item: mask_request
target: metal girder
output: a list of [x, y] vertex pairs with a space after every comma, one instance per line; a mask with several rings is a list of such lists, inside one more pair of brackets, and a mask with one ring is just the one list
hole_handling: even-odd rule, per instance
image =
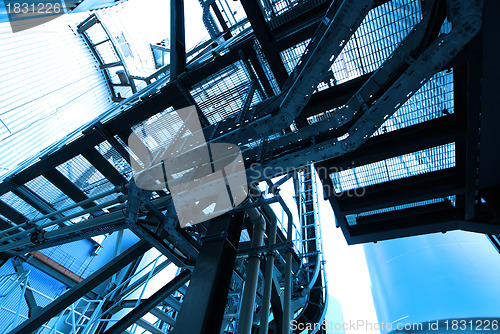
[[258, 1], [252, 0], [241, 0], [241, 3], [250, 22], [254, 33], [262, 48], [264, 54], [274, 76], [279, 86], [283, 87], [288, 77], [288, 74], [282, 61], [278, 50], [275, 49], [273, 43], [273, 39], [271, 35], [269, 27], [264, 17]]
[[[52, 169], [77, 155], [82, 152], [86, 152], [103, 141], [101, 135], [94, 129], [84, 130], [84, 136], [61, 148], [47, 156], [33, 165], [15, 174], [12, 179], [18, 184], [23, 184]], [[177, 89], [173, 83], [169, 83], [157, 93], [148, 97], [136, 105], [107, 122], [105, 126], [111, 137], [122, 132], [129, 132], [132, 126], [157, 113], [163, 111], [167, 107], [173, 104], [171, 93]], [[198, 68], [191, 69], [189, 72], [183, 74], [181, 81], [187, 88], [210, 75], [240, 59], [237, 50], [242, 49], [249, 58], [261, 81], [267, 94], [270, 96], [273, 94], [270, 85], [265, 78], [265, 74], [256, 57], [255, 52], [252, 47], [253, 42], [252, 38], [246, 38], [243, 42], [238, 44], [238, 49], [233, 50]], [[14, 188], [9, 181], [5, 181], [0, 184], [0, 196]], [[126, 159], [128, 159], [128, 153], [117, 151]], [[295, 32], [290, 36], [295, 36]], [[117, 145], [118, 149], [122, 146]]]
[[[34, 244], [27, 237], [21, 240], [14, 245], [9, 245], [11, 248], [10, 252], [20, 255], [37, 250], [44, 249], [92, 237], [114, 232], [126, 228], [124, 219], [120, 219], [113, 221], [111, 221], [111, 217], [105, 217], [101, 216], [96, 218], [90, 219], [85, 222], [66, 226], [43, 234], [44, 241], [42, 243]], [[105, 221], [101, 218], [109, 218], [110, 221]]]
[[[42, 174], [50, 182], [59, 189], [71, 199], [76, 203], [89, 199], [87, 195], [60, 172], [56, 169], [53, 169]], [[80, 206], [85, 209], [89, 209], [95, 206], [97, 204], [93, 202]]]
[[8, 223], [8, 222], [3, 219], [0, 218], [0, 232], [7, 229], [12, 227], [12, 225]]
[[328, 171], [328, 167], [323, 166], [321, 162], [320, 164], [316, 164], [316, 171], [321, 182], [323, 191], [323, 196], [324, 200], [328, 200], [333, 211], [335, 218], [335, 226], [341, 228], [344, 236], [348, 236], [349, 234], [345, 220], [345, 216], [341, 209], [339, 204], [338, 199], [335, 193], [332, 189], [334, 189], [334, 185], [331, 179]]
[[325, 76], [330, 67], [337, 58], [347, 42], [357, 29], [368, 12], [372, 8], [373, 0], [344, 0], [342, 4], [338, 8], [337, 1], [332, 2], [326, 14], [308, 45], [298, 64], [293, 71], [293, 73], [285, 85], [286, 91], [284, 98], [279, 107], [280, 122], [284, 124], [290, 124], [302, 111], [316, 89], [318, 84]]
[[333, 196], [337, 196], [341, 211], [346, 215], [385, 208], [403, 204], [412, 203], [429, 199], [439, 198], [464, 193], [463, 183], [458, 176], [456, 167], [450, 168], [418, 175], [365, 187], [361, 197], [355, 196], [351, 193], [347, 192]]
[[461, 220], [460, 215], [460, 210], [456, 209], [448, 202], [443, 202], [428, 205], [385, 213], [364, 217], [359, 217], [357, 224], [348, 227], [350, 233], [346, 237], [347, 243], [351, 245], [354, 244], [370, 242], [423, 234], [444, 232], [459, 229]]
[[459, 141], [463, 139], [465, 132], [460, 129], [457, 123], [456, 118], [454, 114], [442, 117], [397, 130], [384, 134], [372, 137], [363, 144], [356, 150], [332, 159], [325, 160], [316, 165], [328, 169], [329, 173], [333, 173], [399, 156], [437, 146]]
[[[69, 287], [72, 287], [78, 283], [73, 277], [68, 276], [48, 265], [35, 257], [28, 254], [28, 256], [19, 256], [27, 263], [43, 272], [49, 276]], [[96, 298], [95, 293], [92, 297], [92, 300]]]
[[327, 110], [340, 107], [346, 104], [357, 91], [364, 85], [367, 80], [371, 77], [372, 73], [365, 74], [353, 79], [318, 92], [312, 95], [310, 99], [302, 111], [300, 112], [295, 121], [298, 128], [301, 128], [308, 125], [307, 120], [308, 117], [319, 114]]
[[[43, 234], [44, 240], [41, 244], [33, 244], [29, 238], [25, 238], [6, 245], [0, 246], [14, 253], [22, 255], [30, 251], [52, 247], [58, 245], [112, 232], [126, 228], [125, 217], [125, 205], [121, 204], [115, 208], [111, 208], [110, 212], [99, 216], [88, 219], [78, 223], [59, 228], [55, 230], [47, 231]], [[161, 197], [151, 201], [162, 210], [169, 198]]]
[[120, 186], [125, 185], [127, 181], [123, 175], [119, 173], [113, 165], [101, 154], [94, 148], [81, 154], [83, 155], [83, 157], [89, 161], [101, 174], [115, 186]]
[[500, 240], [498, 236], [493, 235], [489, 235], [487, 236], [490, 241], [497, 251], [499, 254], [500, 252]]
[[2, 201], [0, 199], [0, 214], [1, 214], [8, 219], [17, 224], [21, 224], [28, 220], [26, 217], [16, 210]]
[[[274, 149], [267, 154], [273, 159], [265, 159], [253, 149], [253, 153], [245, 150], [244, 154], [247, 164], [252, 164], [247, 173], [250, 180], [261, 180], [264, 168], [270, 177], [281, 175], [291, 166], [297, 168], [308, 164], [344, 154], [357, 148], [403, 103], [429, 78], [449, 62], [478, 30], [473, 28], [481, 20], [475, 7], [470, 16], [462, 19], [462, 25], [458, 24], [448, 35], [432, 42], [429, 46], [410, 66], [407, 62], [409, 54], [420, 45], [422, 33], [426, 30], [425, 20], [411, 33], [383, 66], [379, 68], [348, 103], [348, 108], [336, 113], [328, 122], [317, 123], [298, 131], [270, 140], [267, 146]], [[219, 134], [215, 141], [223, 140], [240, 144], [259, 139], [273, 134], [277, 131], [276, 126], [281, 123], [281, 112], [271, 114], [281, 103], [279, 99], [264, 105], [256, 106], [255, 114], [260, 116], [249, 124], [238, 124], [235, 117], [226, 118], [223, 129], [216, 128]], [[324, 140], [319, 143], [302, 139], [345, 126], [350, 120], [354, 120], [346, 133], [339, 133], [339, 137], [344, 134], [348, 137], [341, 140], [336, 138]], [[177, 160], [185, 159], [186, 163], [175, 163], [179, 166], [189, 166], [198, 154], [194, 150], [178, 157]], [[399, 78], [395, 78], [394, 71], [399, 72], [401, 65], [406, 69]], [[204, 129], [210, 133], [214, 126]], [[390, 87], [386, 90], [381, 89], [381, 85]], [[357, 113], [362, 114], [359, 118], [353, 118]], [[318, 29], [321, 37], [324, 30]], [[292, 99], [296, 94], [288, 94]], [[293, 150], [285, 149], [291, 145]], [[249, 156], [249, 152], [258, 155]], [[371, 106], [365, 104], [371, 101]], [[304, 62], [311, 63], [311, 59]]]
[[[41, 213], [45, 215], [57, 211], [51, 205], [35, 193], [25, 186], [22, 185], [13, 190], [13, 193], [30, 205]], [[60, 214], [55, 215], [48, 218], [52, 220], [56, 220], [59, 218], [64, 218], [64, 215]], [[61, 222], [57, 224], [62, 227], [66, 226], [65, 222]]]
[[156, 231], [152, 231], [138, 224], [139, 211], [141, 203], [142, 203], [147, 195], [144, 190], [138, 188], [133, 180], [129, 182], [128, 191], [128, 198], [125, 219], [127, 227], [140, 238], [148, 242], [152, 246], [162, 253], [176, 265], [179, 267], [185, 267], [188, 261], [178, 254], [176, 250], [173, 249], [162, 240], [160, 232], [162, 231], [161, 226], [156, 229]]
[[143, 301], [125, 316], [103, 333], [105, 334], [124, 333], [128, 327], [135, 323], [154, 308], [166, 298], [186, 283], [191, 278], [191, 271], [186, 269], [161, 288], [150, 297]]
[[430, 204], [389, 212], [357, 217], [357, 224], [348, 227], [350, 233], [346, 237], [348, 244], [355, 244], [411, 236], [432, 233], [444, 232], [454, 230], [459, 230], [497, 235], [500, 233], [500, 226], [489, 218], [469, 221], [464, 220], [463, 211], [463, 207], [455, 207], [448, 201]]
[[242, 50], [244, 56], [248, 57], [249, 60], [255, 71], [257, 77], [262, 85], [267, 97], [271, 97], [274, 96], [274, 92], [264, 70], [263, 66], [259, 60], [255, 52], [251, 50], [247, 51]]
[[[498, 42], [497, 44], [500, 28], [500, 21], [496, 14], [500, 9], [500, 2], [493, 0], [485, 0], [485, 5], [482, 36], [482, 45], [477, 47], [482, 48], [482, 58], [475, 60], [481, 64], [483, 69], [480, 83], [476, 81], [475, 90], [470, 93], [477, 94], [478, 88], [481, 101], [481, 117], [480, 148], [479, 156], [480, 160], [479, 181], [478, 187], [480, 189], [492, 187], [500, 185], [500, 173], [498, 173], [498, 167], [500, 164], [500, 154], [498, 154], [498, 144], [500, 141], [500, 133], [498, 130], [498, 124], [500, 124], [500, 114], [498, 104], [498, 80], [500, 76], [500, 64], [497, 62], [500, 57], [500, 47]], [[472, 96], [476, 99], [476, 94]]]
[[151, 248], [146, 242], [141, 241], [136, 244], [125, 251], [117, 257], [72, 288], [38, 312], [36, 317], [27, 320], [12, 330], [10, 334], [17, 334], [30, 333], [35, 331], [45, 323], [82, 297], [117, 272], [140, 256]]
[[[170, 229], [164, 230], [164, 225], [166, 218], [156, 206], [147, 199], [148, 194], [143, 190], [138, 188], [133, 180], [129, 182], [128, 191], [127, 211], [125, 215], [125, 221], [128, 228], [140, 238], [145, 240], [169, 258], [176, 266], [181, 267], [191, 264], [192, 260], [184, 258], [184, 256], [178, 254], [178, 250], [193, 256], [197, 254], [196, 249], [193, 249], [194, 245], [188, 242], [187, 238], [174, 229]], [[158, 225], [153, 232], [146, 227], [138, 224], [139, 209], [142, 202], [148, 209], [159, 221]], [[171, 247], [163, 240], [167, 232], [173, 233], [176, 238], [176, 247]], [[172, 208], [171, 201], [166, 206]]]
[[[267, 170], [267, 174], [272, 177], [280, 175], [290, 167], [296, 168], [306, 165], [307, 163], [320, 161], [341, 155], [356, 149], [374, 133], [383, 123], [392, 114], [433, 75], [444, 67], [464, 46], [478, 31], [481, 21], [481, 7], [475, 7], [475, 3], [461, 2], [462, 16], [456, 18], [455, 26], [450, 33], [433, 41], [430, 45], [389, 88], [383, 90], [383, 94], [351, 125], [349, 129], [341, 139], [334, 138], [317, 143], [313, 143], [301, 149], [280, 157], [276, 157], [269, 161], [265, 161], [249, 170], [250, 177], [256, 180], [263, 175], [263, 169]], [[335, 123], [331, 123], [332, 128], [337, 128]], [[228, 136], [223, 136], [226, 141]]]
[[243, 212], [239, 212], [233, 215], [228, 214], [214, 218], [210, 221], [190, 282], [183, 301], [181, 310], [177, 318], [173, 334], [195, 333], [199, 334], [220, 332], [226, 301], [231, 279], [243, 222]]
[[185, 70], [186, 62], [185, 32], [184, 11], [184, 0], [170, 0], [170, 49], [170, 76], [171, 80], [175, 79], [178, 76]]
[[479, 161], [479, 134], [481, 126], [481, 104], [482, 50], [482, 35], [480, 34], [473, 40], [469, 44], [466, 50], [468, 61], [465, 65], [458, 66], [454, 68], [454, 101], [455, 111], [461, 126], [465, 132], [465, 137], [463, 141], [457, 142], [456, 147], [456, 154], [457, 166], [460, 170], [465, 181], [465, 194], [456, 200], [463, 206], [465, 211], [465, 219], [470, 220], [474, 218], [478, 191], [477, 187], [478, 183]]
[[226, 40], [232, 37], [231, 31], [230, 31], [228, 26], [224, 18], [216, 1], [210, 1], [210, 6], [212, 9], [222, 29], [223, 34], [224, 32], [224, 37]]
[[481, 198], [485, 201], [489, 212], [490, 212], [492, 217], [496, 220], [496, 221], [500, 226], [500, 186], [496, 186], [498, 187], [493, 187], [480, 190], [480, 194]]

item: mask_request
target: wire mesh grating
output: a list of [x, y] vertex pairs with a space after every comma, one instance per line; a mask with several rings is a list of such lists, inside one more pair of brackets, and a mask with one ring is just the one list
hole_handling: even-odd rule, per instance
[[344, 170], [330, 174], [336, 193], [341, 193], [345, 191], [382, 183], [448, 168], [455, 167], [455, 143], [450, 143], [445, 145], [434, 147], [392, 158], [357, 167]]
[[[78, 155], [55, 168], [64, 175], [87, 195], [90, 197], [112, 189], [114, 186], [92, 165], [82, 156]], [[96, 203], [100, 204], [116, 198], [118, 194], [112, 194], [95, 201]]]
[[[195, 85], [190, 92], [198, 105], [211, 124], [218, 122], [240, 111], [244, 104], [252, 83], [251, 79], [242, 61], [238, 61]], [[263, 100], [263, 98], [257, 89], [252, 98], [251, 106]]]

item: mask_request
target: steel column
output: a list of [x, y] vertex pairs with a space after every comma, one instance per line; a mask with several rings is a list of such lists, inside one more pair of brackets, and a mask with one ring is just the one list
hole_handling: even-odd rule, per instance
[[170, 57], [170, 80], [172, 80], [181, 74], [185, 70], [186, 60], [185, 33], [184, 8], [184, 0], [171, 0], [170, 17], [170, 43], [171, 41], [170, 50], [171, 48]]
[[282, 61], [279, 52], [273, 47], [273, 40], [267, 23], [265, 20], [258, 2], [254, 0], [241, 0], [241, 3], [250, 22], [253, 29], [254, 33], [261, 45], [262, 49], [277, 82], [280, 87], [283, 87], [288, 77], [288, 74]]
[[178, 334], [192, 333], [201, 334], [218, 333], [222, 323], [225, 306], [230, 284], [243, 221], [243, 212], [239, 212], [232, 215], [227, 214], [213, 219], [209, 222], [208, 229], [204, 238], [200, 253], [182, 304], [181, 310], [177, 318], [173, 333]]

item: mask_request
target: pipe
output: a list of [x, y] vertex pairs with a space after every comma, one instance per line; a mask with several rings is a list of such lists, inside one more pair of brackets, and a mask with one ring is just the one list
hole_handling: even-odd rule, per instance
[[[78, 232], [85, 229], [99, 228], [110, 222], [116, 222], [122, 220], [125, 216], [123, 210], [120, 210], [96, 217], [74, 224], [59, 228], [51, 231], [47, 231], [44, 235], [45, 239], [49, 241], [51, 238], [55, 238], [72, 233]], [[33, 244], [28, 237], [0, 246], [0, 253], [21, 247], [25, 247]], [[163, 209], [167, 201], [170, 200], [170, 196], [153, 199], [151, 203], [157, 206], [161, 209]], [[123, 203], [120, 207], [124, 208]]]
[[[275, 256], [273, 251], [269, 251], [266, 256], [266, 263], [264, 279], [264, 290], [262, 299], [261, 312], [261, 317], [260, 324], [259, 333], [268, 333], [269, 317], [271, 298], [272, 282]], [[277, 220], [276, 216], [270, 207], [267, 205], [262, 207], [263, 211], [269, 217], [270, 223], [270, 230], [268, 236], [268, 245], [270, 246], [276, 243], [277, 224]]]
[[292, 266], [292, 250], [288, 249], [285, 254], [286, 265], [285, 274], [285, 282], [283, 304], [283, 324], [282, 326], [284, 334], [289, 334], [290, 332], [291, 306], [290, 308], [291, 300], [291, 294], [292, 282], [291, 278]]
[[[294, 246], [290, 246], [285, 252], [285, 280], [283, 304], [283, 322], [282, 326], [284, 334], [290, 334], [291, 308], [292, 273], [293, 247]], [[272, 182], [271, 180], [267, 179], [266, 180], [271, 190], [275, 195], [278, 199], [278, 201], [287, 215], [287, 241], [292, 243], [293, 218], [292, 214], [290, 210], [280, 195], [278, 190]]]
[[[243, 295], [241, 302], [240, 314], [237, 331], [237, 334], [250, 334], [252, 327], [257, 287], [260, 262], [260, 256], [256, 254], [253, 254], [249, 256]], [[257, 208], [251, 208], [246, 211], [253, 225], [253, 232], [252, 236], [251, 247], [254, 248], [262, 246], [265, 229], [265, 220]], [[256, 198], [261, 196], [260, 190], [252, 184], [249, 187], [251, 197]]]
[[37, 231], [37, 230], [41, 231], [42, 228], [46, 228], [69, 220], [73, 218], [81, 216], [85, 214], [94, 212], [103, 208], [116, 204], [123, 203], [126, 201], [127, 197], [126, 195], [121, 195], [117, 197], [117, 198], [81, 211], [76, 213], [65, 216], [62, 218], [39, 225], [13, 235], [4, 237], [0, 239], [0, 243], [17, 238], [23, 237], [29, 235], [29, 234]]
[[104, 192], [91, 197], [83, 201], [79, 202], [58, 210], [42, 216], [36, 218], [30, 221], [7, 229], [0, 232], [0, 234], [6, 234], [12, 231], [22, 228], [30, 227], [35, 223], [41, 220], [49, 218], [62, 213], [71, 209], [84, 205], [92, 203], [95, 200], [100, 199], [109, 195], [120, 192], [122, 191], [122, 187], [114, 187], [114, 188]]

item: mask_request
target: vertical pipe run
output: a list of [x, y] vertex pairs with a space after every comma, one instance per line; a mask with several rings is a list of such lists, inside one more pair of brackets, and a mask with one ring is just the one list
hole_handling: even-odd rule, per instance
[[291, 276], [292, 270], [292, 250], [290, 249], [286, 251], [285, 256], [286, 263], [285, 270], [285, 285], [284, 289], [283, 310], [283, 334], [289, 334], [290, 332], [291, 310], [290, 306], [291, 300], [291, 293], [292, 283], [291, 279], [292, 275]]
[[[258, 279], [260, 264], [260, 257], [256, 253], [249, 256], [244, 289], [241, 304], [240, 314], [238, 324], [237, 334], [250, 334], [252, 327]], [[253, 225], [253, 232], [252, 236], [251, 247], [254, 248], [262, 246], [265, 229], [265, 222], [261, 213], [255, 208], [251, 208], [246, 211]], [[258, 195], [260, 197], [260, 190]]]
[[[259, 333], [268, 333], [268, 327], [269, 317], [271, 298], [271, 294], [273, 278], [273, 271], [275, 256], [273, 251], [270, 251], [267, 255], [266, 260], [266, 264], [264, 278], [264, 289], [261, 308], [261, 316]], [[270, 224], [270, 230], [268, 236], [268, 245], [270, 246], [276, 244], [276, 236], [277, 220], [275, 214], [269, 206], [264, 206], [263, 210], [269, 212]]]
[[184, 72], [186, 63], [185, 31], [184, 8], [184, 0], [171, 0], [171, 4], [170, 13], [171, 17], [170, 32], [170, 80], [175, 78]]

